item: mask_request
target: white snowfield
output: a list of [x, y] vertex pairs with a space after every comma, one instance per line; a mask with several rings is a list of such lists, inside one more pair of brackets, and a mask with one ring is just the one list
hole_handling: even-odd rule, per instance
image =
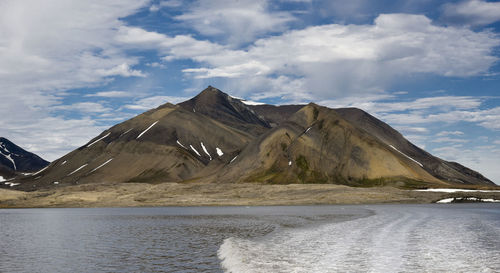
[[3, 182], [7, 180], [2, 177], [4, 176], [0, 176], [0, 182]]
[[204, 145], [203, 142], [200, 142], [201, 146], [204, 151], [209, 157], [210, 160], [212, 160], [212, 157], [211, 156]]
[[423, 164], [422, 164], [414, 159], [412, 158], [400, 151], [392, 145], [388, 145], [395, 150], [409, 159], [416, 163], [423, 168]]
[[20, 183], [6, 182], [3, 184], [10, 186], [11, 187], [15, 186], [20, 185]]
[[92, 173], [97, 170], [104, 166], [113, 160], [113, 158], [112, 158], [108, 160], [102, 164], [92, 170], [90, 173]]
[[292, 165], [292, 161], [289, 161], [288, 164], [290, 167]]
[[258, 102], [247, 100], [240, 100], [243, 104], [250, 105], [263, 105], [267, 103]]
[[305, 133], [306, 133], [313, 127], [310, 127], [306, 129]]
[[200, 157], [201, 157], [200, 153], [191, 145], [190, 144], [190, 148]]
[[500, 203], [500, 200], [492, 199], [485, 199], [473, 197], [467, 197], [461, 198], [463, 197], [459, 197], [457, 198], [450, 198], [442, 199], [436, 202], [437, 203], [451, 203], [456, 200], [457, 201], [466, 201], [481, 202], [496, 203]]
[[432, 188], [428, 189], [416, 190], [413, 191], [432, 192], [442, 192], [447, 193], [464, 192], [500, 192], [500, 190], [476, 190], [462, 189], [444, 188]]
[[62, 162], [61, 165], [65, 165], [67, 162], [67, 160], [66, 160]]
[[437, 203], [450, 203], [455, 199], [453, 198], [445, 198], [447, 199], [442, 199], [436, 202]]
[[235, 156], [230, 162], [231, 163], [235, 160], [237, 160], [235, 159], [239, 156]]
[[106, 135], [96, 140], [88, 145], [87, 144], [87, 148], [90, 147], [96, 143], [104, 139], [110, 135], [110, 133], [109, 131]]
[[143, 135], [155, 125], [160, 121], [157, 121], [155, 122], [149, 126], [149, 127], [139, 134], [137, 138], [135, 139], [138, 139]]
[[225, 154], [223, 152], [220, 148], [217, 147], [216, 146], [216, 151], [219, 157]]
[[82, 169], [88, 165], [88, 163], [85, 164], [76, 169], [72, 172], [67, 175], [68, 176], [72, 175], [73, 174]]

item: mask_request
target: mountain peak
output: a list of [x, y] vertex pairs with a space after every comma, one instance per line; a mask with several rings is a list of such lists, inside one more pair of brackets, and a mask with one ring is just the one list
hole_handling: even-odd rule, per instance
[[209, 85], [207, 88], [202, 91], [196, 96], [190, 100], [188, 101], [193, 101], [195, 105], [195, 106], [210, 105], [214, 105], [214, 106], [219, 103], [224, 103], [224, 101], [233, 99], [232, 98], [232, 97], [218, 89]]
[[192, 99], [178, 104], [178, 105], [187, 110], [206, 115], [218, 121], [230, 126], [247, 131], [250, 127], [254, 127], [250, 131], [256, 130], [260, 132], [262, 131], [258, 129], [270, 128], [269, 123], [264, 119], [258, 116], [253, 110], [248, 107], [238, 99], [234, 98], [218, 89], [211, 86], [209, 86]]

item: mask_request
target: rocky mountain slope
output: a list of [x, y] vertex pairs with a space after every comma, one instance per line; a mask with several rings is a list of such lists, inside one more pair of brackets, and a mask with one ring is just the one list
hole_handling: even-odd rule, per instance
[[49, 163], [40, 157], [23, 149], [10, 141], [6, 138], [0, 137], [0, 172], [1, 180], [9, 179], [14, 177], [19, 174], [23, 173], [27, 173], [36, 171], [48, 165]]
[[247, 105], [213, 87], [209, 87], [192, 99], [174, 106], [168, 103], [112, 127], [74, 151], [53, 162], [46, 168], [28, 177], [16, 180], [17, 188], [24, 190], [92, 183], [144, 182], [148, 183], [201, 181], [216, 183], [233, 183], [246, 182], [269, 183], [335, 183], [351, 185], [380, 185], [390, 182], [400, 186], [415, 187], [479, 184], [488, 185], [494, 184], [479, 174], [456, 163], [447, 162], [435, 157], [413, 145], [388, 125], [358, 109], [331, 109], [314, 104], [282, 106], [258, 105]]

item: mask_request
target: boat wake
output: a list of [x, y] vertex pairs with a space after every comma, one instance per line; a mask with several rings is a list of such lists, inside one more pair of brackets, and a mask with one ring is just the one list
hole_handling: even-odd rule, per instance
[[500, 272], [500, 206], [496, 205], [469, 207], [436, 205], [434, 206], [374, 206], [375, 215], [355, 220], [296, 229], [283, 228], [262, 238], [255, 239], [227, 238], [219, 248], [218, 255], [225, 272]]

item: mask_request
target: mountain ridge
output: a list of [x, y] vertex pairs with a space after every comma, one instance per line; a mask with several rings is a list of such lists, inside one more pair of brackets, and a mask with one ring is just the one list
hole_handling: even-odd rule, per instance
[[390, 183], [406, 187], [441, 187], [463, 185], [495, 185], [480, 174], [457, 163], [448, 162], [433, 156], [412, 144], [393, 128], [360, 109], [332, 109], [314, 104], [281, 106], [247, 105], [210, 85], [194, 98], [175, 105], [167, 103], [107, 129], [84, 145], [53, 162], [44, 170], [30, 177], [19, 179], [19, 189], [26, 190], [92, 183], [117, 183], [136, 182], [149, 183], [203, 181], [209, 183], [236, 183], [247, 182], [279, 184], [302, 183], [331, 183], [361, 186]]

